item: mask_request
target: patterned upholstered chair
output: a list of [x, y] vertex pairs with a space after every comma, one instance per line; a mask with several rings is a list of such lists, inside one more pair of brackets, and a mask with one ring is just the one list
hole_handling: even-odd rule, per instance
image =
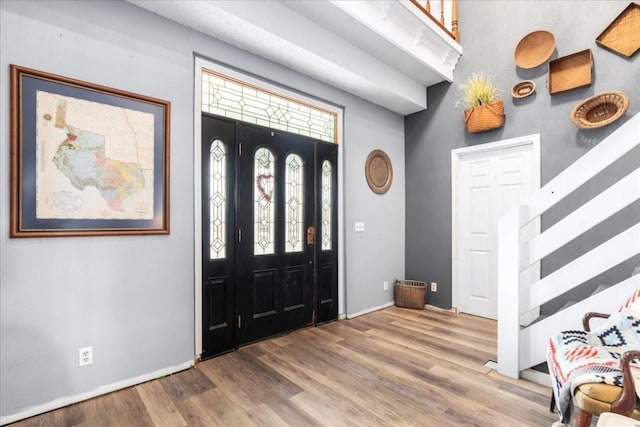
[[[637, 366], [640, 366], [640, 288], [621, 307], [618, 312], [610, 315], [599, 313], [587, 313], [583, 319], [583, 331], [564, 331], [554, 335], [550, 339], [547, 351], [547, 361], [552, 381], [553, 392], [550, 410], [556, 407], [562, 423], [567, 423], [570, 417], [571, 401], [576, 412], [576, 427], [589, 427], [593, 415], [598, 416], [605, 412], [612, 412], [640, 420], [640, 380]], [[606, 322], [592, 331], [589, 323], [593, 317], [606, 318]]]

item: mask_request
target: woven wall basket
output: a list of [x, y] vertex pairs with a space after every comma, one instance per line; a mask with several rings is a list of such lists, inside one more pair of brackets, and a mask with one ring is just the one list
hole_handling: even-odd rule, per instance
[[602, 127], [612, 123], [617, 120], [627, 111], [629, 104], [629, 99], [623, 92], [615, 91], [611, 91], [598, 94], [581, 102], [574, 107], [571, 113], [571, 119], [576, 126], [583, 128], [590, 129]]
[[504, 106], [502, 101], [499, 101], [465, 110], [465, 121], [468, 133], [476, 133], [498, 128], [502, 127], [504, 123]]

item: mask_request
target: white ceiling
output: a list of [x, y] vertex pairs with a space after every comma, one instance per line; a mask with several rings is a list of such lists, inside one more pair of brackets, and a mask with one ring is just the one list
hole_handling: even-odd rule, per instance
[[232, 1], [197, 0], [190, 1], [154, 0], [127, 0], [131, 3], [242, 49], [283, 65], [403, 115], [422, 110], [427, 107], [426, 87], [453, 78], [453, 71], [462, 53], [462, 48], [437, 26], [421, 14], [408, 0], [347, 1], [343, 0], [254, 0]]

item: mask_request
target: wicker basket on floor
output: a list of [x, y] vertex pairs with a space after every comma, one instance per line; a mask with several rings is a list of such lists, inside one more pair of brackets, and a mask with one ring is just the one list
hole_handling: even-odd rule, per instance
[[394, 298], [396, 306], [401, 307], [423, 309], [425, 305], [426, 283], [421, 281], [409, 280], [396, 280], [394, 283]]

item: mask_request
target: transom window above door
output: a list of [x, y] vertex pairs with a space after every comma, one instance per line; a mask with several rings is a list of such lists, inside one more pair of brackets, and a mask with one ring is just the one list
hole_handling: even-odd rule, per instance
[[270, 128], [306, 136], [319, 140], [333, 143], [337, 143], [337, 116], [334, 112], [323, 110], [314, 106], [275, 94], [210, 70], [204, 69], [202, 73], [202, 96], [201, 105], [202, 111], [224, 117]]

